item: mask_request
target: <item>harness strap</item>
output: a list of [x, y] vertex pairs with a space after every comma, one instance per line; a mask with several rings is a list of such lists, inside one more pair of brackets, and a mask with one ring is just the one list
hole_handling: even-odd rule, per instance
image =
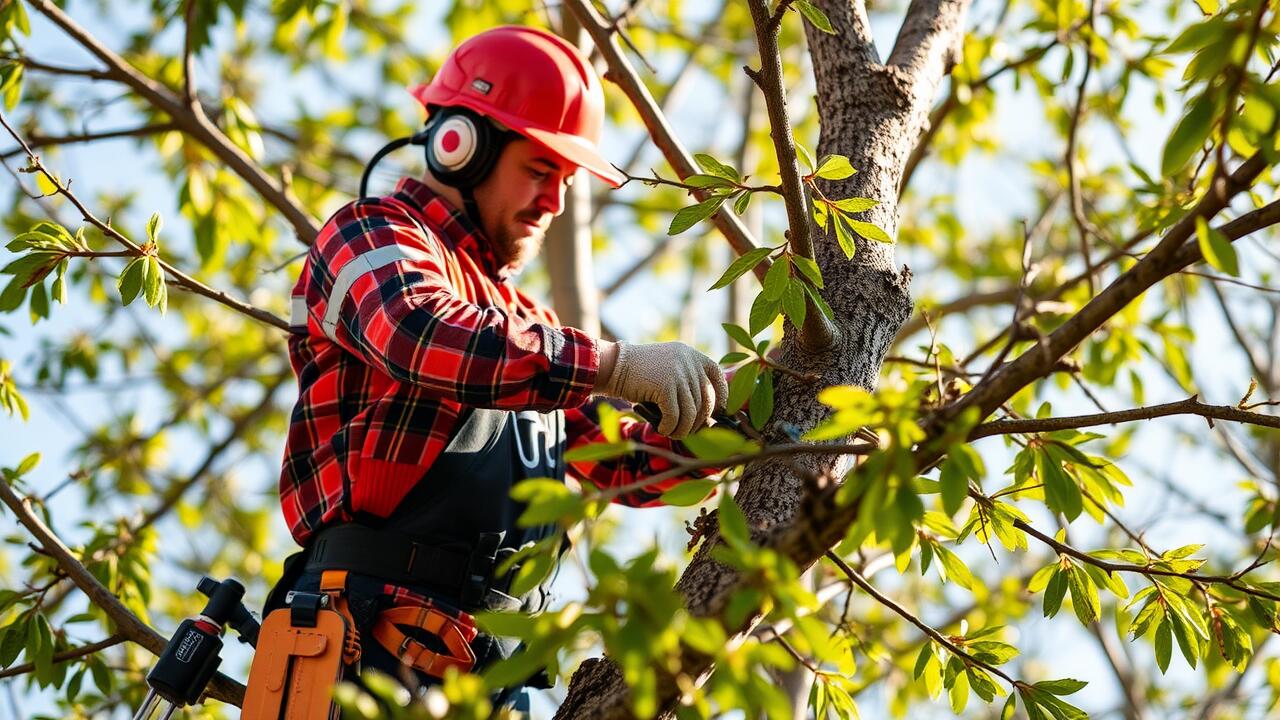
[[320, 591], [329, 597], [331, 605], [343, 618], [348, 628], [348, 632], [344, 634], [343, 653], [343, 660], [345, 665], [353, 665], [359, 661], [362, 653], [359, 633], [345, 596], [347, 576], [347, 570], [327, 570], [322, 573]]
[[[477, 630], [469, 616], [452, 617], [432, 606], [404, 606], [388, 609], [379, 616], [372, 629], [373, 637], [385, 648], [402, 662], [432, 677], [443, 678], [447, 669], [453, 667], [464, 673], [469, 672], [477, 659], [469, 644], [476, 636]], [[421, 642], [404, 633], [398, 626], [419, 628], [439, 638], [448, 650], [448, 654], [434, 652]]]

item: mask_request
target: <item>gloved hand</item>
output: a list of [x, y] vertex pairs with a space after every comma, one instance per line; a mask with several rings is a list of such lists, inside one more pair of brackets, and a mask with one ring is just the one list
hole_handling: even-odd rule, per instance
[[660, 408], [662, 416], [658, 431], [664, 435], [678, 439], [705, 425], [715, 411], [723, 407], [727, 397], [727, 385], [723, 372], [717, 363], [697, 350], [681, 342], [646, 344], [616, 343], [617, 355], [612, 370], [606, 378], [597, 380], [596, 390], [599, 394], [624, 399], [633, 403], [652, 402]]

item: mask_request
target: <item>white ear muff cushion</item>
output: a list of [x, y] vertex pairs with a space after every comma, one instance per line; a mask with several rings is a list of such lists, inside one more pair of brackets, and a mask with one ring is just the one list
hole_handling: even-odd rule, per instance
[[475, 154], [477, 145], [477, 132], [471, 121], [465, 117], [455, 116], [444, 121], [434, 135], [433, 152], [440, 165], [450, 170], [456, 170], [466, 165]]

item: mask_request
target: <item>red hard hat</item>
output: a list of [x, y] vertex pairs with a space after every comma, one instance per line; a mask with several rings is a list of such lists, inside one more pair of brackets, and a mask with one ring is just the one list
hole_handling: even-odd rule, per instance
[[626, 177], [610, 164], [597, 149], [603, 122], [604, 100], [600, 82], [585, 56], [574, 46], [558, 36], [539, 29], [505, 25], [479, 34], [463, 42], [453, 51], [431, 82], [414, 88], [411, 93], [425, 106], [462, 106], [493, 119], [617, 187]]

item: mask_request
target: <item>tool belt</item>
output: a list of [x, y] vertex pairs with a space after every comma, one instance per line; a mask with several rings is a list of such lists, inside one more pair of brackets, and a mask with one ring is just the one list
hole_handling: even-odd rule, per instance
[[470, 553], [420, 542], [399, 533], [377, 530], [356, 524], [345, 524], [324, 529], [317, 534], [307, 550], [306, 572], [344, 570], [374, 577], [405, 586], [423, 586], [454, 600], [466, 611], [477, 610], [536, 612], [541, 609], [541, 597], [537, 607], [524, 607], [525, 603], [504, 593], [506, 583], [494, 579], [494, 569], [515, 551], [509, 548], [499, 548], [501, 534], [485, 532]]
[[[346, 570], [324, 570], [319, 593], [290, 591], [286, 607], [272, 612], [263, 623], [250, 672], [242, 716], [246, 720], [311, 720], [315, 718], [337, 719], [340, 710], [332, 702], [332, 689], [342, 680], [345, 669], [356, 666], [362, 654], [361, 639], [346, 600]], [[404, 664], [431, 677], [442, 678], [450, 667], [465, 673], [473, 669], [476, 657], [470, 645], [478, 633], [471, 616], [463, 613], [455, 617], [429, 604], [421, 606], [404, 606], [386, 610], [377, 617], [371, 629], [372, 638]], [[427, 632], [440, 640], [447, 652], [436, 652], [401, 629], [412, 628]]]

